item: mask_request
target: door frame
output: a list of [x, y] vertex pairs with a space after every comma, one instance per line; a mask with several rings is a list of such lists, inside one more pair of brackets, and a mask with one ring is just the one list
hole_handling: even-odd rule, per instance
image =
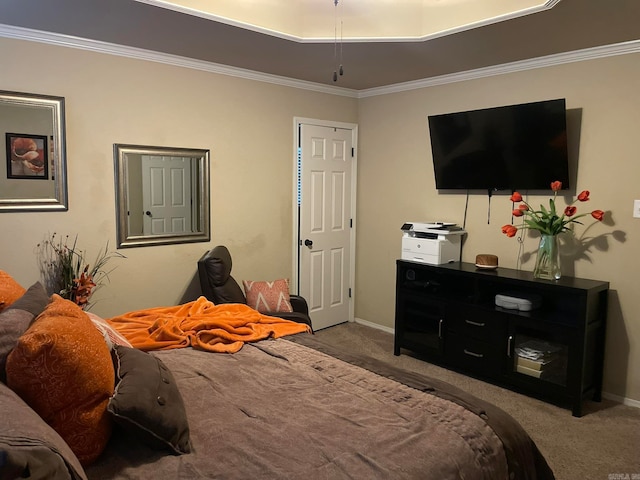
[[292, 293], [299, 294], [299, 271], [301, 239], [300, 234], [300, 227], [299, 182], [301, 174], [301, 151], [300, 128], [302, 124], [351, 130], [352, 136], [352, 146], [354, 150], [352, 161], [352, 172], [350, 189], [351, 197], [351, 210], [350, 215], [352, 223], [350, 230], [350, 240], [349, 244], [350, 252], [349, 277], [350, 294], [349, 309], [349, 322], [354, 321], [355, 289], [356, 226], [357, 157], [358, 153], [357, 143], [358, 129], [358, 124], [299, 117], [294, 117], [293, 154], [293, 187], [292, 218], [293, 222], [292, 257], [293, 261], [292, 268], [291, 283]]

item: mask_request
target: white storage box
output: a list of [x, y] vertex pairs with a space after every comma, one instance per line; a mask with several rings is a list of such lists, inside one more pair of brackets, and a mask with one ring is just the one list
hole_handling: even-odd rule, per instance
[[540, 307], [541, 303], [541, 297], [534, 294], [527, 294], [519, 293], [515, 294], [509, 293], [495, 295], [495, 304], [503, 308], [521, 311], [529, 311]]

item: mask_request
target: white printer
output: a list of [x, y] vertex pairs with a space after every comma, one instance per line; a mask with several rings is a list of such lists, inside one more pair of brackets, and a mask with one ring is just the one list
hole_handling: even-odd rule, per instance
[[451, 223], [437, 222], [431, 223], [409, 222], [400, 227], [403, 232], [402, 243], [402, 259], [436, 265], [460, 261], [462, 237], [466, 233], [463, 228]]

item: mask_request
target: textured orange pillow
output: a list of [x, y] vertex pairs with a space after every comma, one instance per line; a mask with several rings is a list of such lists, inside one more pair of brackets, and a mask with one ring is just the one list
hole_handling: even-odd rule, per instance
[[23, 295], [27, 291], [19, 284], [7, 273], [1, 270], [0, 271], [0, 311], [5, 309]]
[[114, 390], [115, 374], [110, 352], [101, 333], [96, 329], [90, 319], [77, 305], [54, 294], [50, 303], [18, 341], [17, 345], [8, 357], [6, 365], [7, 384], [47, 422], [66, 442], [83, 465], [88, 465], [102, 453], [110, 437], [112, 425], [107, 409], [108, 401]]
[[289, 312], [293, 311], [290, 301], [289, 284], [288, 279], [279, 279], [271, 282], [261, 281], [251, 281], [243, 280], [243, 284], [247, 303], [250, 307], [262, 313]]

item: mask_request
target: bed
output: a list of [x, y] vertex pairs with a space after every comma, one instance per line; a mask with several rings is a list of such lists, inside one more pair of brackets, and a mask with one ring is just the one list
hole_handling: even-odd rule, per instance
[[[184, 345], [146, 352], [111, 340], [115, 392], [108, 396], [108, 417], [114, 420], [103, 449], [89, 462], [80, 462], [76, 452], [12, 389], [0, 383], [0, 408], [4, 415], [0, 435], [0, 478], [18, 478], [18, 472], [26, 478], [105, 479], [192, 479], [201, 478], [240, 479], [432, 479], [554, 479], [547, 462], [521, 426], [500, 409], [441, 381], [393, 368], [368, 358], [351, 356], [323, 343], [314, 334], [301, 332], [246, 342], [234, 353], [218, 353]], [[136, 402], [147, 395], [152, 401], [148, 410], [164, 409], [156, 401], [180, 407], [170, 415], [152, 418], [145, 435], [132, 435], [125, 422], [117, 422], [121, 412], [110, 403], [121, 395]], [[123, 370], [129, 355], [152, 366], [138, 377]], [[64, 321], [77, 330], [87, 315], [75, 311]], [[36, 324], [43, 324], [42, 313], [22, 336], [27, 336]], [[25, 308], [19, 302], [12, 315]], [[7, 375], [16, 368], [7, 362]], [[135, 428], [146, 420], [137, 417]], [[83, 342], [92, 334], [84, 332]]]

